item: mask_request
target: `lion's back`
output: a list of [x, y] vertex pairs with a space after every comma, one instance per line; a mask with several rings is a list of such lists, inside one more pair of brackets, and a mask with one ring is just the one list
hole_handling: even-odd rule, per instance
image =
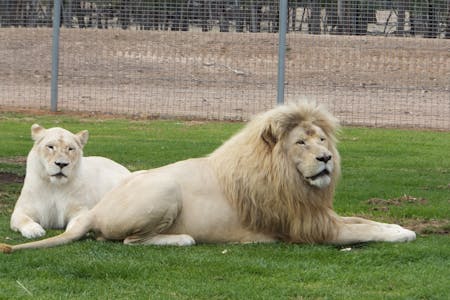
[[130, 174], [130, 172], [127, 168], [120, 164], [110, 159], [104, 157], [96, 156], [92, 156], [88, 157], [83, 157], [82, 170], [79, 174], [83, 177], [82, 179], [87, 185], [92, 184], [98, 191], [100, 198], [108, 191], [114, 187], [124, 178]]

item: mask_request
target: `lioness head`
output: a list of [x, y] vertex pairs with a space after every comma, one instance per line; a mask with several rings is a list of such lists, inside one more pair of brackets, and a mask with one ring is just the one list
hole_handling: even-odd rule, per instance
[[31, 128], [31, 134], [32, 138], [35, 142], [32, 150], [36, 153], [43, 170], [41, 170], [41, 175], [47, 178], [53, 183], [64, 184], [70, 179], [71, 175], [77, 167], [79, 161], [83, 154], [82, 150], [88, 139], [88, 131], [84, 130], [76, 134], [74, 134], [62, 128], [56, 127], [47, 129], [35, 123]]
[[305, 104], [294, 109], [288, 106], [280, 108], [275, 114], [271, 116], [271, 120], [262, 135], [263, 140], [274, 148], [273, 151], [277, 151], [287, 159], [287, 163], [294, 166], [300, 177], [310, 185], [319, 188], [324, 188], [330, 185], [333, 176], [337, 176], [337, 172], [333, 172], [336, 166], [339, 167], [339, 156], [335, 146], [336, 141], [335, 136], [335, 132], [338, 126], [337, 120], [320, 106], [313, 104]]

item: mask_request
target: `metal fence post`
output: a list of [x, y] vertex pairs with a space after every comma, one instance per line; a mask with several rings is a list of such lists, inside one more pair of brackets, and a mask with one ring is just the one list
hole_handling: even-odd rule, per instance
[[52, 49], [52, 59], [51, 82], [51, 112], [57, 112], [58, 92], [58, 83], [59, 61], [59, 46], [60, 24], [61, 20], [60, 16], [61, 12], [61, 0], [54, 0], [53, 19], [53, 26]]
[[284, 93], [285, 71], [285, 65], [286, 45], [287, 23], [288, 0], [279, 0], [279, 36], [278, 59], [278, 72], [277, 95], [277, 104], [284, 104]]

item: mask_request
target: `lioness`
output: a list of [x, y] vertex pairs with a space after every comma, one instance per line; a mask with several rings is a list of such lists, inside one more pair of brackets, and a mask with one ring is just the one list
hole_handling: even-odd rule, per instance
[[88, 139], [88, 131], [85, 130], [75, 134], [58, 127], [46, 129], [35, 123], [31, 128], [31, 134], [34, 144], [27, 157], [26, 174], [24, 184], [12, 215], [10, 224], [12, 229], [21, 233], [24, 237], [31, 238], [42, 237], [45, 233], [45, 229], [64, 229], [67, 225], [70, 229], [73, 219], [94, 206], [106, 192], [112, 189], [119, 181], [130, 173], [125, 167], [109, 159], [101, 157], [83, 157], [83, 148]]
[[75, 219], [70, 227], [61, 235], [44, 240], [14, 246], [0, 245], [2, 251], [9, 252], [21, 249], [57, 246], [80, 238], [90, 231], [94, 231], [100, 239], [120, 240], [127, 244], [174, 245], [188, 246], [197, 242], [210, 243], [235, 242], [275, 242], [344, 244], [374, 241], [402, 242], [415, 240], [415, 233], [398, 225], [381, 223], [355, 217], [340, 217], [332, 209], [333, 194], [340, 171], [340, 160], [336, 145], [335, 133], [338, 127], [338, 121], [320, 106], [313, 103], [304, 102], [277, 107], [256, 117], [242, 130], [207, 157], [190, 159], [152, 170], [133, 173], [105, 196], [93, 209]]

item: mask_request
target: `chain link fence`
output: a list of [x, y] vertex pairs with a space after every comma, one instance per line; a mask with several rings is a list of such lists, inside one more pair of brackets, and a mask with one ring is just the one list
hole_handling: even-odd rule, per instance
[[[61, 3], [59, 51], [58, 110], [99, 113], [123, 114], [141, 117], [187, 118], [225, 120], [247, 120], [253, 114], [276, 106], [277, 92], [279, 24], [279, 2], [266, 0], [105, 0], [88, 1], [65, 0]], [[284, 85], [286, 102], [303, 97], [325, 104], [346, 124], [373, 126], [428, 128], [450, 130], [450, 0], [347, 1], [310, 1], [288, 1], [286, 52], [284, 69], [285, 79]], [[0, 108], [5, 109], [50, 109], [51, 89], [53, 0], [0, 0]]]

